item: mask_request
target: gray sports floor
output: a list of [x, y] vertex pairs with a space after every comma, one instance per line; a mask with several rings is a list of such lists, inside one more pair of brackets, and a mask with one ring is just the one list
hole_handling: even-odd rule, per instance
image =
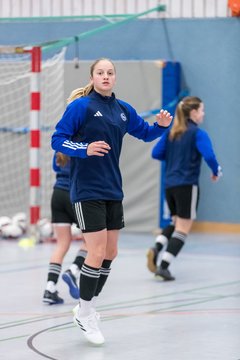
[[[146, 268], [146, 249], [151, 246], [154, 239], [152, 235], [134, 235], [122, 232], [120, 238], [119, 255], [112, 267], [111, 275], [100, 299], [98, 310], [101, 314], [101, 328], [106, 339], [105, 346], [95, 347], [86, 343], [79, 329], [73, 325], [71, 310], [77, 302], [69, 296], [67, 286], [60, 279], [59, 286], [60, 295], [65, 299], [64, 305], [51, 306], [43, 305], [41, 301], [46, 279], [47, 267], [53, 244], [38, 245], [32, 248], [24, 249], [18, 246], [16, 241], [0, 240], [0, 277], [1, 281], [0, 314], [0, 359], [13, 360], [57, 359], [62, 360], [176, 360], [240, 360], [240, 235], [221, 235], [191, 234], [182, 252], [172, 265], [171, 270], [176, 277], [176, 282], [157, 282]], [[74, 242], [66, 258], [63, 269], [72, 261], [79, 247], [79, 242]]]

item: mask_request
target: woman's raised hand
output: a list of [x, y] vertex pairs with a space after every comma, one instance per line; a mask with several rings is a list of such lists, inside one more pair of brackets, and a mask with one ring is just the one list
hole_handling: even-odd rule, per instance
[[156, 115], [156, 119], [159, 126], [168, 127], [171, 123], [173, 117], [171, 115], [167, 110], [163, 110], [163, 109]]

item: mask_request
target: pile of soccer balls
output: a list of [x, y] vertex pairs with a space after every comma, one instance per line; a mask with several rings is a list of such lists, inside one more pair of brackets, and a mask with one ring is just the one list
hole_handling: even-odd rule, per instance
[[11, 218], [7, 216], [1, 216], [0, 219], [0, 236], [5, 239], [17, 239], [19, 238], [26, 233], [27, 229], [27, 217], [25, 213], [21, 212], [16, 214]]
[[[22, 238], [27, 232], [28, 228], [28, 222], [27, 215], [22, 212], [18, 213], [11, 218], [7, 216], [0, 216], [0, 237], [4, 239], [9, 239], [9, 240]], [[36, 227], [36, 234], [39, 238], [39, 242], [55, 242], [56, 240], [54, 233], [53, 226], [51, 222], [48, 218], [42, 218], [37, 222]], [[81, 230], [74, 223], [71, 227], [72, 236], [74, 240], [82, 240], [82, 235]]]

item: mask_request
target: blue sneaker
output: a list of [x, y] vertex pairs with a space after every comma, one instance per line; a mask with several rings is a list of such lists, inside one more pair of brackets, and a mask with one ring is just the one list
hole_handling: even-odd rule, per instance
[[65, 283], [69, 286], [69, 291], [71, 296], [75, 299], [79, 299], [80, 296], [79, 289], [76, 282], [76, 278], [72, 273], [70, 269], [68, 269], [62, 274], [62, 278]]
[[58, 292], [56, 291], [53, 293], [47, 290], [44, 291], [43, 299], [43, 303], [51, 305], [59, 304], [63, 304], [64, 302], [64, 300], [60, 297], [58, 296]]

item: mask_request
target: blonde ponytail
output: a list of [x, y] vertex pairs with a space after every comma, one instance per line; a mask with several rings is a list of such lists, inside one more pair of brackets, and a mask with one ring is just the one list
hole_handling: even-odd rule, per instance
[[186, 131], [187, 127], [186, 120], [182, 109], [183, 105], [183, 104], [182, 100], [178, 105], [176, 111], [174, 119], [173, 125], [170, 131], [170, 136], [169, 136], [171, 140], [178, 138]]
[[69, 104], [76, 99], [79, 98], [86, 96], [93, 90], [93, 86], [91, 82], [84, 87], [73, 90], [67, 100], [67, 104]]
[[172, 140], [179, 138], [187, 129], [187, 122], [190, 116], [190, 112], [195, 109], [197, 111], [202, 101], [200, 98], [192, 96], [188, 96], [188, 97], [183, 98], [183, 100], [178, 103], [176, 111], [172, 128], [171, 128], [169, 137], [171, 141]]
[[56, 164], [61, 167], [63, 167], [67, 165], [67, 164], [70, 160], [70, 158], [66, 155], [60, 152], [57, 152], [56, 155]]

